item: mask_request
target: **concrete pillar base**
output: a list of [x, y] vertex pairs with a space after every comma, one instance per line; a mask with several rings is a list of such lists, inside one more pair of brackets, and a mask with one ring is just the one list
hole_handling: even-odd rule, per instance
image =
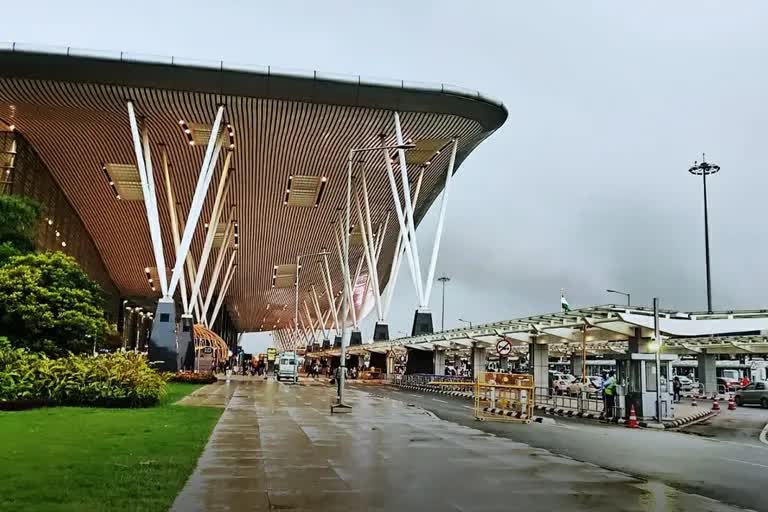
[[412, 330], [412, 336], [417, 336], [427, 334], [433, 334], [433, 325], [431, 312], [427, 311], [421, 311], [417, 310], [414, 315], [414, 318]]
[[718, 392], [717, 385], [716, 367], [717, 355], [715, 354], [710, 354], [702, 353], [697, 355], [698, 363], [698, 377], [699, 381], [704, 387], [704, 392], [708, 395]]
[[477, 377], [481, 372], [486, 372], [487, 357], [488, 357], [486, 348], [482, 346], [474, 346], [471, 351], [471, 357], [472, 373], [473, 377]]
[[549, 366], [548, 345], [544, 344], [531, 343], [529, 346], [529, 364], [530, 370], [534, 377], [535, 386], [537, 389], [537, 394], [549, 389]]
[[433, 353], [433, 371], [435, 375], [444, 375], [445, 371], [445, 351], [435, 350]]
[[178, 342], [178, 368], [185, 370], [193, 370], [195, 363], [195, 354], [193, 338], [193, 319], [191, 315], [182, 315], [181, 320], [180, 331], [177, 336]]
[[351, 333], [350, 339], [349, 346], [357, 346], [362, 345], [362, 336], [360, 331], [358, 330], [353, 330]]
[[149, 360], [152, 367], [158, 370], [175, 372], [179, 370], [179, 354], [176, 335], [176, 313], [174, 299], [159, 299], [153, 320], [149, 346]]
[[322, 349], [328, 349], [331, 347], [331, 343], [329, 339], [324, 339], [322, 342]]
[[336, 336], [334, 337], [333, 348], [341, 348], [341, 344], [342, 338], [341, 336]]
[[373, 341], [382, 341], [389, 340], [389, 335], [388, 324], [378, 323], [378, 321], [375, 325], [373, 337]]

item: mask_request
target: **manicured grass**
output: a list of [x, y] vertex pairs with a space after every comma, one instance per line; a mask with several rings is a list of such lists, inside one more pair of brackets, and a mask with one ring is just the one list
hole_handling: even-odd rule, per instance
[[0, 413], [0, 510], [57, 512], [62, 511], [167, 511], [190, 474], [209, 436], [223, 409], [172, 405], [176, 400], [202, 386], [194, 384], [173, 384], [168, 384], [168, 395], [161, 405], [146, 409], [112, 409], [59, 407], [16, 412]]

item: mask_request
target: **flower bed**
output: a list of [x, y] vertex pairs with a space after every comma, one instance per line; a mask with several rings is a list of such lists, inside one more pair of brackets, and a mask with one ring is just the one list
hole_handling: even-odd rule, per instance
[[141, 355], [130, 353], [115, 354], [95, 357], [71, 355], [57, 359], [50, 359], [43, 355], [12, 348], [7, 342], [0, 340], [0, 409], [10, 410], [30, 407], [43, 404], [52, 405], [96, 406], [107, 407], [145, 407], [157, 404], [165, 393], [165, 383], [162, 377], [150, 367]]
[[214, 374], [210, 372], [204, 373], [198, 373], [187, 371], [180, 371], [178, 372], [169, 374], [168, 381], [171, 382], [185, 383], [206, 384], [210, 384], [218, 381]]

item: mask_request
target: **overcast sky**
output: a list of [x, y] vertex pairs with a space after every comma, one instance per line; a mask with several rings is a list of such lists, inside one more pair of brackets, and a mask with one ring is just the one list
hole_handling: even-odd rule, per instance
[[[761, 308], [766, 306], [766, 277], [768, 161], [768, 40], [766, 2], [667, 1], [634, 3], [617, 2], [409, 1], [368, 2], [354, 1], [206, 2], [138, 1], [132, 2], [29, 0], [4, 4], [4, 40], [186, 56], [463, 85], [502, 99], [510, 112], [509, 120], [465, 161], [454, 182], [437, 272], [452, 277], [447, 289], [446, 328], [459, 326], [458, 317], [480, 323], [558, 310], [561, 287], [573, 307], [624, 300], [604, 293], [606, 288], [627, 289], [637, 304], [647, 304], [659, 295], [664, 306], [696, 311], [706, 307], [701, 181], [685, 171], [703, 152], [723, 169], [710, 180], [710, 222], [714, 308]], [[404, 264], [392, 313], [390, 332], [409, 331], [416, 299]], [[434, 206], [418, 230], [421, 247], [432, 243], [438, 208]], [[439, 328], [440, 292], [434, 289], [435, 328]], [[426, 268], [429, 251], [420, 250]]]

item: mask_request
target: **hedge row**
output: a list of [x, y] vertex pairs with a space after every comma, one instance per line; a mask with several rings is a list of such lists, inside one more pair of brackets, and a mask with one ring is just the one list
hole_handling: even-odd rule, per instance
[[204, 384], [208, 384], [215, 383], [217, 380], [216, 376], [212, 373], [198, 373], [187, 371], [181, 371], [174, 373], [169, 373], [166, 377], [169, 382]]
[[49, 359], [44, 355], [13, 348], [4, 339], [0, 338], [0, 409], [17, 409], [29, 404], [117, 407], [145, 407], [157, 404], [165, 393], [165, 382], [161, 375], [149, 367], [141, 354], [123, 353], [95, 357], [71, 355], [57, 359]]

